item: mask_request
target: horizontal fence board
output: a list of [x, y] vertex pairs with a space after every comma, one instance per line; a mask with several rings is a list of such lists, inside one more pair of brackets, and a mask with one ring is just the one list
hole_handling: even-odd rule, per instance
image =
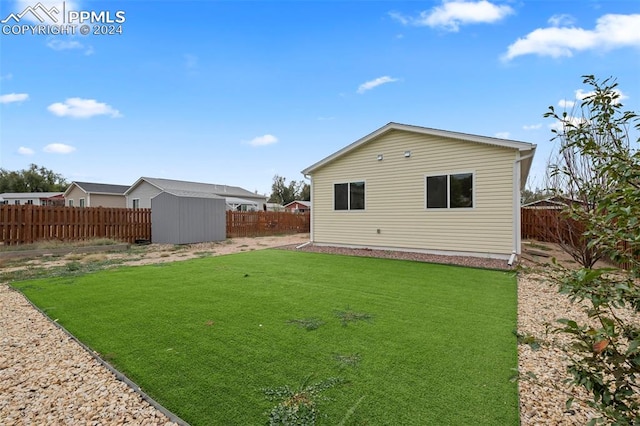
[[38, 241], [45, 240], [76, 241], [97, 238], [107, 238], [132, 243], [139, 239], [151, 240], [151, 209], [137, 209], [94, 207], [81, 208], [77, 207], [22, 205], [1, 205], [0, 210], [0, 238], [4, 245], [30, 244]]

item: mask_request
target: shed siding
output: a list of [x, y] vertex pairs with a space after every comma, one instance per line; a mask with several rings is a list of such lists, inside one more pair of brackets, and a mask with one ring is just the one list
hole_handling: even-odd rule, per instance
[[145, 181], [141, 181], [132, 191], [127, 194], [126, 199], [126, 208], [133, 208], [133, 199], [139, 199], [140, 201], [139, 208], [151, 208], [151, 199], [162, 192], [160, 189], [153, 185], [152, 185]]
[[222, 241], [226, 239], [226, 211], [224, 199], [179, 197], [166, 193], [162, 193], [151, 200], [152, 208], [152, 239], [154, 243], [185, 244], [203, 242]]
[[[441, 251], [466, 252], [509, 255], [513, 248], [513, 170], [516, 153], [513, 149], [429, 136], [394, 130], [325, 165], [313, 173], [313, 240], [317, 243]], [[474, 207], [470, 209], [425, 209], [425, 175], [450, 173], [474, 172]], [[366, 181], [365, 196], [365, 211], [333, 211], [333, 183], [362, 181]], [[404, 151], [411, 151], [411, 157], [405, 158]], [[376, 160], [379, 154], [383, 155], [383, 161]]]

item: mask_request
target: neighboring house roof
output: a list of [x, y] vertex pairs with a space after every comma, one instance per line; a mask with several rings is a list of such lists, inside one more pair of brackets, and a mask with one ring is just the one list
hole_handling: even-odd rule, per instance
[[528, 203], [522, 205], [522, 208], [539, 208], [556, 209], [560, 209], [571, 204], [580, 204], [581, 202], [577, 200], [571, 198], [560, 196], [551, 196], [546, 198], [538, 200]]
[[304, 206], [308, 208], [312, 207], [311, 206], [311, 202], [309, 201], [308, 201], [295, 200], [283, 206], [285, 207], [285, 208], [291, 205], [296, 203]]
[[41, 199], [54, 197], [59, 196], [64, 194], [61, 192], [29, 192], [25, 193], [4, 193], [0, 194], [0, 198], [7, 199], [26, 199], [37, 198]]
[[141, 177], [124, 192], [127, 196], [140, 182], [145, 181], [163, 191], [173, 193], [176, 191], [183, 191], [190, 192], [197, 196], [196, 193], [203, 194], [214, 194], [225, 198], [230, 197], [244, 198], [253, 197], [266, 198], [266, 197], [236, 186], [202, 183], [167, 179], [146, 177]]
[[114, 195], [123, 195], [130, 187], [126, 185], [104, 184], [102, 183], [82, 182], [73, 181], [70, 185], [65, 192], [65, 196], [69, 193], [74, 185], [78, 187], [87, 194], [91, 193], [95, 194]]
[[390, 122], [384, 126], [361, 138], [351, 144], [308, 167], [301, 172], [305, 175], [310, 174], [322, 167], [338, 158], [375, 139], [382, 135], [395, 130], [405, 131], [420, 134], [460, 140], [469, 142], [496, 146], [514, 149], [520, 151], [523, 157], [521, 171], [521, 184], [524, 186], [531, 166], [536, 147], [536, 145], [531, 143], [510, 140], [469, 134], [423, 127]]

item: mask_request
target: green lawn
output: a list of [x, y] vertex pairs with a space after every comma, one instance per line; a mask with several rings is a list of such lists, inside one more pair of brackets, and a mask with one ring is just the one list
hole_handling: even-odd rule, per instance
[[[310, 375], [313, 383], [337, 376], [349, 382], [322, 393], [331, 399], [320, 402], [321, 424], [334, 425], [345, 419], [346, 425], [515, 425], [519, 423], [517, 385], [509, 381], [517, 364], [516, 319], [516, 280], [510, 273], [413, 262], [272, 250], [259, 251], [143, 267], [127, 267], [78, 276], [14, 282], [34, 303], [142, 387], [150, 396], [193, 425], [261, 425], [267, 421], [266, 413], [278, 403], [266, 399], [262, 389], [287, 385], [297, 387]], [[365, 314], [371, 317], [342, 324], [338, 311]], [[291, 320], [316, 319], [317, 329], [308, 330]]]

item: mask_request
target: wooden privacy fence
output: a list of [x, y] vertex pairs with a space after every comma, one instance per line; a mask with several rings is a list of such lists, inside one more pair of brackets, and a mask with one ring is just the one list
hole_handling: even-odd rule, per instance
[[[567, 242], [571, 241], [575, 244], [585, 230], [584, 224], [568, 218], [561, 218], [562, 209], [535, 209], [521, 208], [521, 235], [523, 239], [532, 239], [543, 242], [559, 243], [562, 241]], [[625, 252], [630, 250], [629, 244], [624, 241], [620, 241], [620, 248]], [[627, 263], [618, 264], [620, 263], [612, 262], [617, 266], [621, 268], [629, 268], [631, 265]]]
[[267, 212], [263, 211], [251, 212], [227, 211], [226, 233], [228, 238], [237, 237], [249, 237], [273, 235], [291, 233], [305, 233], [310, 231], [310, 214], [307, 212], [302, 213], [282, 212]]
[[137, 209], [94, 207], [81, 208], [77, 207], [44, 206], [26, 205], [1, 205], [0, 210], [0, 237], [4, 245], [30, 244], [40, 240], [56, 240], [67, 241], [82, 240], [94, 238], [107, 238], [132, 243], [139, 239], [151, 240], [151, 209]]

